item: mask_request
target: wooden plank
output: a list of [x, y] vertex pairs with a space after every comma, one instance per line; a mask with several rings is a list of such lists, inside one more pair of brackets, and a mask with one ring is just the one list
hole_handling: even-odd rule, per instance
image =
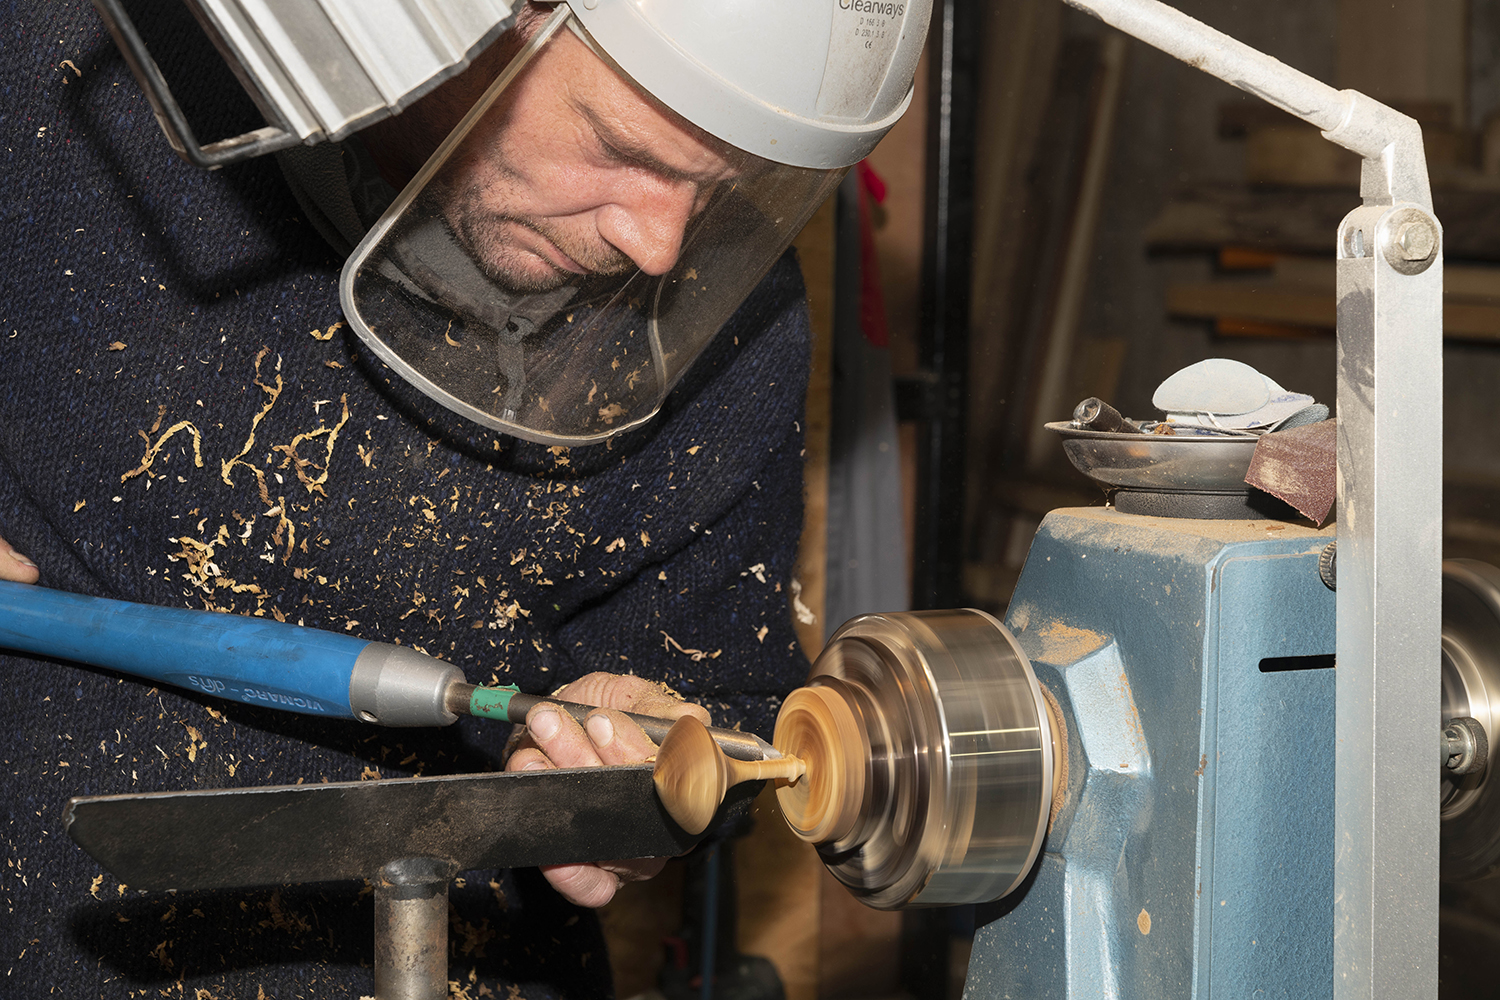
[[[818, 865], [819, 870], [809, 881], [820, 893], [822, 939], [819, 958], [820, 1000], [861, 1000], [872, 997], [894, 997], [900, 995], [900, 973], [902, 916], [900, 912], [875, 910], [862, 904], [822, 866]], [[809, 848], [807, 854], [814, 859], [818, 856]]]
[[[1255, 127], [1247, 134], [1245, 152], [1245, 180], [1250, 183], [1299, 186], [1358, 187], [1362, 161], [1358, 155], [1325, 139], [1316, 127], [1284, 115], [1284, 121]], [[1429, 168], [1445, 178], [1451, 172], [1463, 169], [1472, 170], [1473, 146], [1470, 135], [1446, 126], [1429, 126], [1423, 128], [1423, 144]]]
[[[1203, 183], [1184, 188], [1151, 223], [1145, 234], [1148, 248], [1157, 251], [1216, 251], [1225, 246], [1285, 253], [1332, 255], [1336, 230], [1343, 217], [1360, 203], [1356, 190], [1298, 188], [1260, 189], [1243, 185]], [[1444, 226], [1447, 260], [1500, 261], [1500, 194], [1492, 190], [1436, 187], [1433, 192], [1435, 213]]]
[[1500, 304], [1481, 304], [1469, 302], [1448, 302], [1445, 296], [1444, 313], [1444, 339], [1500, 341]]
[[[1265, 336], [1273, 334], [1265, 324], [1332, 330], [1337, 322], [1333, 286], [1323, 289], [1306, 285], [1228, 281], [1170, 284], [1166, 294], [1167, 309], [1172, 315], [1219, 320], [1222, 333]], [[1500, 340], [1500, 298], [1461, 297], [1447, 293], [1444, 302], [1444, 335], [1446, 339]], [[1488, 290], [1493, 287], [1494, 276], [1488, 274], [1475, 282]]]
[[1221, 317], [1215, 319], [1214, 330], [1218, 336], [1264, 339], [1295, 340], [1316, 339], [1331, 339], [1334, 335], [1334, 330], [1318, 327], [1311, 327], [1282, 323], [1271, 323], [1234, 317]]
[[1445, 303], [1466, 300], [1493, 300], [1500, 303], [1500, 268], [1472, 267], [1445, 264], [1444, 281], [1444, 291]]
[[1096, 78], [1096, 99], [1092, 113], [1070, 228], [1052, 301], [1051, 321], [1045, 332], [1045, 353], [1036, 395], [1036, 412], [1025, 455], [1025, 466], [1033, 472], [1055, 461], [1056, 442], [1043, 425], [1049, 415], [1073, 407], [1066, 394], [1076, 350], [1077, 328], [1094, 254], [1093, 250], [1112, 145], [1112, 137], [1123, 87], [1127, 47], [1124, 35], [1107, 34], [1100, 45], [1100, 62]]
[[1250, 131], [1245, 145], [1245, 180], [1254, 184], [1279, 184], [1313, 186], [1358, 186], [1362, 161], [1358, 155], [1326, 140], [1316, 128], [1288, 117], [1286, 122], [1259, 126]]
[[[1444, 277], [1444, 301], [1448, 304], [1462, 301], [1489, 302], [1500, 304], [1500, 267], [1457, 264], [1445, 264]], [[1330, 257], [1308, 257], [1297, 255], [1268, 255], [1271, 262], [1268, 267], [1278, 285], [1297, 285], [1319, 289], [1330, 295], [1335, 294], [1336, 282], [1336, 262]]]
[[[1258, 127], [1283, 125], [1297, 120], [1287, 112], [1261, 100], [1247, 97], [1226, 102], [1218, 108], [1217, 125], [1218, 136], [1225, 139], [1244, 138]], [[1397, 110], [1416, 120], [1424, 129], [1433, 126], [1449, 127], [1456, 120], [1453, 106], [1446, 101], [1432, 100], [1398, 100], [1387, 102]]]
[[815, 850], [793, 834], [781, 815], [773, 784], [769, 782], [754, 804], [755, 825], [748, 837], [736, 842], [735, 873], [740, 915], [737, 943], [740, 953], [770, 958], [783, 982], [786, 1000], [818, 1000], [821, 990], [819, 945], [822, 907], [820, 884], [824, 869]]
[[657, 988], [664, 961], [662, 941], [666, 937], [675, 935], [681, 930], [684, 863], [674, 858], [656, 878], [643, 882], [628, 882], [622, 885], [611, 902], [597, 911], [603, 929], [617, 997], [634, 997]]
[[1467, 109], [1467, 78], [1468, 8], [1466, 0], [1404, 0], [1379, 4], [1370, 0], [1338, 0], [1337, 86], [1354, 89], [1382, 101], [1429, 100], [1449, 103], [1455, 112], [1450, 125], [1465, 124]]
[[1295, 287], [1282, 287], [1234, 282], [1207, 282], [1170, 285], [1167, 290], [1167, 310], [1174, 315], [1210, 319], [1225, 316], [1261, 321], [1333, 329], [1336, 322], [1336, 303], [1332, 294]]
[[974, 538], [989, 510], [988, 487], [1007, 439], [1007, 408], [993, 403], [1009, 396], [1022, 328], [1019, 301], [1033, 293], [1029, 279], [1035, 268], [1036, 243], [1026, 235], [1040, 207], [1028, 194], [1035, 186], [1029, 175], [1035, 169], [1047, 131], [1064, 127], [1048, 115], [1050, 101], [1038, 90], [1037, 82], [1055, 80], [1062, 43], [1065, 8], [1054, 0], [992, 0], [985, 6], [979, 80], [981, 113], [976, 128], [971, 320], [970, 326], [966, 488], [964, 538]]
[[1269, 270], [1275, 266], [1280, 256], [1272, 252], [1250, 248], [1234, 246], [1219, 247], [1217, 264], [1221, 270]]

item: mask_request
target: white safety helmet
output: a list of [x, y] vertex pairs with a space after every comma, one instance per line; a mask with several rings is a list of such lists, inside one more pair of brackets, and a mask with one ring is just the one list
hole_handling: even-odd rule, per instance
[[[509, 63], [353, 252], [345, 266], [340, 290], [346, 317], [361, 338], [401, 375], [448, 408], [497, 431], [550, 445], [598, 442], [650, 419], [671, 388], [835, 187], [844, 170], [866, 155], [907, 108], [932, 0], [549, 0], [536, 4], [507, 42], [515, 51]], [[293, 48], [300, 31], [256, 22], [272, 16], [261, 0], [195, 0], [237, 31], [256, 51], [238, 53], [221, 26], [218, 40], [245, 79], [270, 66], [279, 74], [250, 88], [265, 109], [283, 93], [317, 114], [267, 113], [291, 139], [258, 137], [274, 145], [339, 136], [394, 111], [463, 67], [497, 32], [494, 24], [432, 27], [430, 5], [413, 0], [329, 0], [305, 4], [328, 18], [354, 61], [342, 69], [314, 57], [305, 40], [299, 58], [274, 52], [276, 39]], [[328, 93], [362, 74], [382, 98], [334, 111]], [[428, 64], [421, 70], [402, 70], [402, 30], [425, 39], [414, 54]], [[386, 27], [352, 32], [346, 23], [379, 20]], [[297, 81], [296, 68], [338, 85]], [[107, 17], [118, 0], [94, 0]]]

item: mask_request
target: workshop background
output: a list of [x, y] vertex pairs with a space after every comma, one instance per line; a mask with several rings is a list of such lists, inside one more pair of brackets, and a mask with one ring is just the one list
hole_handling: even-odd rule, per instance
[[[1334, 404], [1334, 233], [1338, 220], [1358, 202], [1358, 160], [1304, 124], [1052, 0], [939, 0], [912, 109], [798, 239], [817, 337], [808, 403], [807, 514], [792, 610], [808, 657], [852, 613], [966, 605], [999, 612], [1005, 608], [1041, 516], [1054, 507], [1102, 505], [1103, 495], [1068, 464], [1042, 422], [1067, 418], [1077, 400], [1096, 394], [1132, 417], [1155, 417], [1150, 394], [1169, 373], [1208, 356], [1235, 358], [1320, 401]], [[1422, 123], [1436, 208], [1446, 236], [1444, 555], [1500, 562], [1500, 436], [1492, 431], [1500, 374], [1500, 0], [1175, 0], [1177, 8], [1322, 80], [1378, 97]], [[735, 847], [739, 952], [770, 957], [790, 1000], [957, 996], [963, 982], [966, 930], [964, 913], [886, 914], [861, 907], [787, 831], [763, 797], [756, 832]], [[622, 998], [654, 989], [680, 916], [685, 866], [677, 863], [657, 882], [634, 887], [605, 914]], [[1495, 948], [1497, 903], [1468, 899], [1468, 917], [1444, 913], [1442, 948]]]

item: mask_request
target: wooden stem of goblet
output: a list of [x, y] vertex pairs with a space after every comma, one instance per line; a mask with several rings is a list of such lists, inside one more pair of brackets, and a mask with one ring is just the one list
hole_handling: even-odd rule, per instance
[[674, 724], [658, 751], [653, 776], [659, 798], [670, 816], [686, 831], [692, 834], [702, 833], [712, 820], [729, 788], [746, 781], [779, 779], [793, 783], [806, 773], [805, 761], [792, 756], [760, 761], [743, 761], [727, 757], [702, 724], [692, 717], [684, 717]]

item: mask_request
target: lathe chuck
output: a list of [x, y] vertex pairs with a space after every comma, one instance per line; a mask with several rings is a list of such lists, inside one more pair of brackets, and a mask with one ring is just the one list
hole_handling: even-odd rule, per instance
[[795, 833], [816, 845], [828, 870], [868, 906], [885, 909], [984, 902], [999, 899], [1022, 882], [1040, 851], [1055, 790], [1062, 735], [1025, 655], [1002, 623], [977, 610], [860, 615], [839, 629], [815, 663], [808, 685], [790, 695], [779, 716], [774, 739], [777, 749], [807, 760], [807, 778], [777, 790], [782, 809]]

